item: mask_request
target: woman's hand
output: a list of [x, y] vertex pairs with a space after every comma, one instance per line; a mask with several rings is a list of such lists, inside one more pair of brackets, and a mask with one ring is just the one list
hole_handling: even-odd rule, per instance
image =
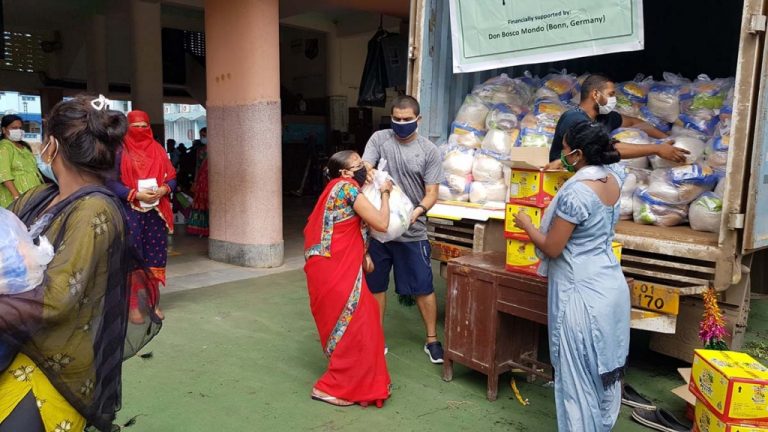
[[527, 232], [533, 227], [531, 217], [523, 211], [521, 211], [514, 216], [514, 222], [515, 226]]
[[156, 190], [155, 194], [157, 198], [158, 199], [159, 199], [170, 193], [170, 188], [166, 185], [162, 185]]
[[391, 193], [391, 192], [393, 188], [393, 184], [391, 180], [388, 180], [384, 182], [385, 183], [381, 186], [380, 191], [382, 193]]
[[149, 204], [153, 203], [160, 199], [160, 195], [156, 192], [145, 191], [136, 192], [135, 198], [139, 201]]

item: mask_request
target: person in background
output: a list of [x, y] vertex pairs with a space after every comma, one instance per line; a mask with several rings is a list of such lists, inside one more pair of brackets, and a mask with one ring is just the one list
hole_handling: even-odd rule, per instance
[[368, 227], [385, 232], [389, 222], [389, 197], [392, 187], [391, 182], [386, 182], [380, 189], [382, 204], [378, 211], [359, 190], [366, 179], [367, 169], [357, 152], [347, 150], [333, 154], [327, 165], [327, 175], [331, 178], [317, 202], [304, 230], [305, 270], [312, 314], [316, 324], [324, 352], [329, 361], [327, 370], [315, 384], [311, 394], [312, 399], [338, 406], [375, 403], [378, 407], [389, 397], [391, 384], [384, 355], [384, 338], [377, 303], [367, 288], [363, 273], [371, 269], [364, 264], [367, 232]]
[[576, 174], [563, 185], [546, 212], [540, 230], [534, 226], [529, 216], [522, 212], [515, 216], [514, 223], [528, 234], [542, 258], [538, 274], [548, 277], [548, 326], [551, 363], [555, 371], [555, 392], [558, 431], [611, 431], [617, 419], [621, 403], [621, 381], [625, 371], [630, 335], [630, 304], [629, 289], [618, 260], [612, 252], [612, 243], [620, 213], [619, 202], [624, 170], [614, 164], [621, 159], [604, 125], [586, 120], [571, 126], [564, 136], [561, 158], [563, 166]]
[[5, 115], [0, 122], [3, 137], [0, 141], [0, 207], [5, 208], [25, 192], [42, 183], [42, 178], [37, 168], [35, 158], [29, 145], [23, 139], [22, 119], [16, 115]]
[[180, 155], [180, 161], [178, 175], [179, 187], [186, 193], [190, 193], [193, 183], [195, 174], [197, 149], [201, 146], [200, 140], [194, 140], [191, 148], [185, 149], [187, 150]]
[[207, 127], [202, 127], [199, 132], [201, 137], [196, 151], [195, 160], [195, 165], [194, 178], [196, 179], [201, 166], [203, 162], [207, 157], [207, 146], [208, 142], [207, 135]]
[[[106, 99], [79, 96], [55, 105], [47, 115], [44, 140], [37, 162], [41, 172], [53, 183], [35, 187], [16, 200], [10, 208], [27, 226], [42, 224], [43, 233], [53, 244], [55, 256], [46, 268], [44, 281], [32, 290], [19, 294], [0, 296], [0, 344], [10, 346], [15, 352], [10, 365], [0, 365], [0, 432], [83, 431], [87, 424], [101, 431], [114, 431], [112, 423], [121, 404], [121, 362], [143, 346], [126, 343], [126, 336], [135, 329], [127, 324], [127, 283], [132, 261], [127, 232], [119, 201], [103, 184], [114, 168], [114, 161], [127, 127], [123, 113], [105, 109]], [[148, 341], [160, 328], [149, 324], [135, 330]], [[145, 305], [144, 311], [152, 311], [152, 305]]]
[[171, 163], [176, 170], [178, 168], [180, 157], [180, 151], [178, 150], [176, 141], [173, 139], [168, 139], [166, 142], [166, 147]]
[[564, 113], [557, 123], [549, 156], [550, 164], [547, 169], [560, 169], [562, 166], [559, 159], [563, 148], [562, 142], [565, 135], [572, 125], [588, 120], [601, 124], [611, 131], [621, 127], [626, 128], [636, 128], [645, 131], [650, 137], [658, 139], [669, 139], [665, 143], [654, 145], [631, 144], [618, 142], [615, 147], [623, 160], [656, 155], [664, 159], [679, 163], [684, 162], [689, 151], [673, 146], [674, 141], [665, 134], [643, 120], [623, 115], [614, 111], [616, 104], [616, 94], [615, 83], [605, 76], [598, 74], [592, 74], [585, 79], [581, 87], [581, 97], [579, 107], [575, 108]]
[[392, 102], [392, 129], [378, 131], [371, 136], [364, 151], [363, 159], [371, 173], [381, 158], [387, 161], [386, 170], [414, 205], [415, 209], [411, 217], [411, 226], [405, 234], [394, 241], [382, 243], [372, 238], [369, 250], [375, 270], [367, 276], [368, 285], [380, 305], [382, 321], [386, 307], [386, 292], [388, 288], [390, 271], [394, 268], [394, 273], [396, 292], [403, 298], [410, 299], [414, 297], [423, 319], [426, 331], [424, 350], [433, 364], [443, 364], [443, 348], [437, 337], [437, 304], [433, 284], [431, 261], [431, 247], [427, 238], [426, 213], [437, 201], [438, 185], [443, 178], [442, 161], [437, 147], [427, 139], [418, 135], [417, 130], [420, 113], [419, 103], [411, 96], [399, 96]]
[[[108, 182], [109, 188], [123, 200], [133, 244], [140, 253], [144, 264], [152, 273], [153, 288], [149, 294], [154, 298], [159, 298], [159, 285], [167, 283], [165, 271], [167, 262], [168, 232], [173, 233], [174, 226], [170, 195], [176, 189], [176, 173], [161, 144], [154, 140], [150, 126], [150, 120], [146, 112], [134, 110], [127, 114], [129, 126], [122, 149], [117, 155], [116, 162], [117, 179]], [[129, 318], [133, 323], [142, 323], [144, 318], [138, 309], [138, 285], [132, 285], [131, 290]], [[158, 306], [156, 313], [162, 319], [163, 315]], [[152, 183], [152, 187], [143, 187], [141, 183]]]
[[[193, 197], [192, 209], [186, 227], [187, 233], [191, 235], [196, 235], [202, 237], [208, 237], [209, 233], [208, 204], [208, 170], [207, 147], [207, 127], [200, 130], [202, 146], [198, 147], [198, 159], [200, 159], [200, 164], [196, 171], [196, 175], [194, 183], [192, 187]], [[204, 144], [202, 140], [205, 139]]]

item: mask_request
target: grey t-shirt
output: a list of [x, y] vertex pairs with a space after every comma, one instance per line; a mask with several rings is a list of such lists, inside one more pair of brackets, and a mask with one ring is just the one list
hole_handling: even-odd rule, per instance
[[[396, 138], [393, 130], [382, 130], [373, 134], [367, 143], [363, 156], [363, 160], [376, 167], [380, 159], [384, 159], [388, 162], [385, 170], [391, 175], [395, 182], [412, 202], [414, 206], [418, 205], [425, 196], [425, 186], [439, 184], [444, 178], [441, 158], [437, 148], [431, 141], [419, 135], [416, 140], [406, 144], [401, 144]], [[422, 216], [411, 226], [407, 232], [395, 241], [407, 242], [427, 240], [426, 217]]]

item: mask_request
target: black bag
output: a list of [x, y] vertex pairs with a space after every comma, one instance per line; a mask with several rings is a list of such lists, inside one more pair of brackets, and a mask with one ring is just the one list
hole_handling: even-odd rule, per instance
[[368, 43], [368, 50], [364, 69], [361, 81], [357, 106], [384, 107], [386, 103], [387, 74], [385, 66], [384, 52], [381, 44], [381, 40], [390, 34], [386, 31], [380, 29]]

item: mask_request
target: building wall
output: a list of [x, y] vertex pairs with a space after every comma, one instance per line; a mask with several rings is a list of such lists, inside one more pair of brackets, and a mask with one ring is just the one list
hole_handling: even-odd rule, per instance
[[[327, 97], [327, 44], [325, 33], [290, 27], [281, 26], [280, 33], [281, 85], [287, 88], [294, 94], [302, 94], [305, 99]], [[305, 52], [307, 41], [315, 39], [318, 43], [318, 55], [314, 58], [308, 58]]]
[[[316, 13], [310, 13], [282, 19], [281, 23], [285, 26], [316, 30], [326, 34], [329, 55], [327, 92], [329, 96], [346, 96], [349, 107], [356, 107], [359, 89], [366, 58], [368, 41], [374, 36], [380, 23], [378, 15], [365, 13], [346, 14], [338, 16]], [[386, 29], [391, 32], [399, 32], [400, 19], [388, 17], [384, 17], [383, 24]], [[373, 108], [373, 115], [374, 126], [377, 126], [381, 117], [389, 115], [390, 110], [388, 106], [384, 108]]]

